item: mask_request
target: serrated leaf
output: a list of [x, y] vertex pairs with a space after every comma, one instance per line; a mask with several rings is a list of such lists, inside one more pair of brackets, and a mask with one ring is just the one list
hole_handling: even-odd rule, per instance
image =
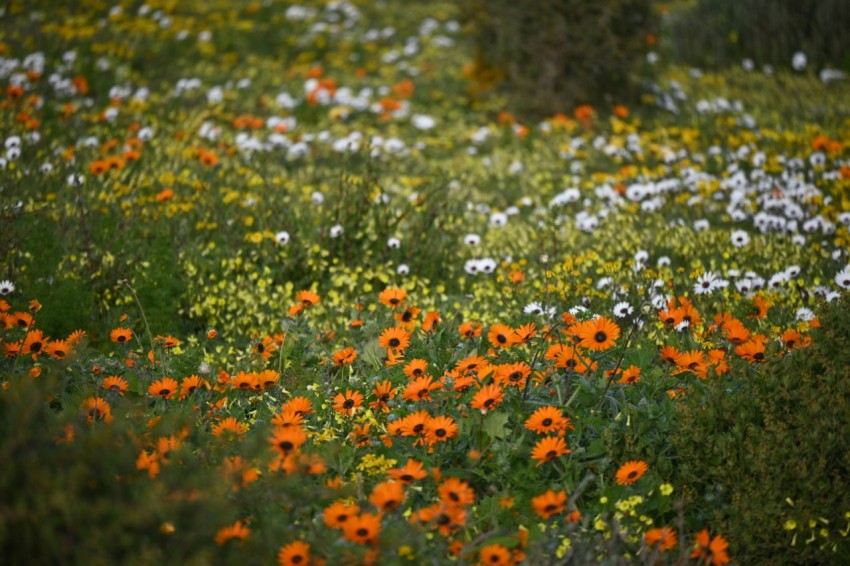
[[482, 425], [483, 430], [492, 438], [505, 438], [509, 431], [506, 426], [509, 418], [508, 413], [498, 412], [490, 412], [484, 419]]

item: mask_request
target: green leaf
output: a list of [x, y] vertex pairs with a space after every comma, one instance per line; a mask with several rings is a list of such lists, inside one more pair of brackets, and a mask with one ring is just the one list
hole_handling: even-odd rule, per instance
[[506, 427], [509, 417], [507, 413], [497, 412], [491, 412], [484, 418], [482, 426], [483, 430], [492, 438], [504, 438], [509, 434], [510, 430]]

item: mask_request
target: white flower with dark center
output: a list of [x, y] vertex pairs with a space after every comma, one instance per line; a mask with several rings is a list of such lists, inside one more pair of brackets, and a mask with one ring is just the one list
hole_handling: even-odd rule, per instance
[[634, 312], [634, 308], [627, 302], [623, 301], [618, 303], [614, 306], [613, 311], [614, 315], [619, 318], [623, 318], [629, 316]]
[[409, 266], [406, 264], [400, 264], [397, 268], [396, 272], [400, 275], [407, 275], [409, 272]]
[[314, 191], [311, 195], [311, 202], [315, 205], [320, 205], [320, 204], [324, 203], [325, 198], [322, 192]]
[[736, 230], [732, 232], [731, 239], [733, 245], [738, 248], [746, 246], [750, 240], [750, 236], [746, 231], [742, 230]]
[[656, 264], [658, 268], [661, 268], [666, 267], [671, 265], [671, 259], [667, 256], [662, 256], [657, 260]]
[[850, 264], [840, 271], [835, 275], [835, 281], [837, 285], [843, 289], [850, 289]]
[[491, 273], [495, 270], [497, 265], [495, 260], [491, 258], [486, 258], [479, 260], [479, 267], [482, 273]]
[[0, 295], [5, 296], [15, 291], [15, 285], [11, 281], [7, 280], [2, 280], [4, 281], [0, 281]]
[[507, 223], [508, 219], [508, 215], [504, 213], [493, 213], [490, 217], [490, 223], [497, 227], [503, 227]]
[[78, 173], [71, 173], [67, 178], [67, 182], [69, 186], [75, 187], [79, 187], [83, 185], [85, 181], [85, 177]]
[[475, 275], [479, 273], [481, 270], [479, 266], [479, 261], [476, 259], [471, 259], [466, 261], [464, 265], [464, 269], [467, 274]]
[[815, 318], [814, 312], [810, 309], [805, 307], [801, 307], [796, 311], [795, 316], [797, 321], [808, 322]]
[[335, 224], [330, 228], [329, 232], [329, 236], [332, 238], [336, 238], [343, 234], [343, 227], [339, 224]]
[[694, 285], [694, 292], [699, 295], [706, 294], [710, 294], [720, 286], [718, 276], [711, 272], [706, 272], [698, 277]]
[[286, 231], [280, 231], [275, 234], [275, 238], [276, 242], [280, 245], [287, 245], [290, 240], [290, 234]]
[[540, 302], [533, 302], [528, 304], [523, 308], [523, 312], [526, 314], [540, 315], [544, 314], [544, 310]]
[[464, 243], [469, 246], [477, 246], [480, 242], [480, 237], [476, 234], [469, 234], [464, 237]]
[[400, 247], [400, 241], [398, 238], [392, 237], [390, 238], [389, 238], [387, 242], [387, 246], [391, 249], [399, 249]]

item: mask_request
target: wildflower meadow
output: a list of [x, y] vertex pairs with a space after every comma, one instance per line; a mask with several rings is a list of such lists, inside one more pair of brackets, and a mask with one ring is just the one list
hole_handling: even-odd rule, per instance
[[[850, 548], [850, 90], [848, 59], [827, 61], [835, 42], [799, 39], [786, 58], [762, 59], [745, 32], [724, 33], [704, 64], [690, 64], [677, 46], [695, 4], [716, 15], [712, 2], [615, 1], [617, 18], [589, 9], [607, 2], [565, 2], [567, 17], [605, 17], [607, 24], [544, 28], [525, 16], [497, 19], [496, 2], [420, 0], [77, 0], [13, 0], [0, 7], [0, 543], [5, 564], [410, 564], [847, 564]], [[525, 69], [539, 70], [563, 56], [579, 79], [509, 85]], [[548, 39], [582, 32], [606, 60], [555, 51]], [[596, 79], [617, 76], [616, 88], [602, 92]], [[614, 42], [598, 34], [606, 25], [626, 39]], [[520, 37], [509, 34], [513, 20], [524, 22]], [[816, 22], [839, 21], [840, 7]]]

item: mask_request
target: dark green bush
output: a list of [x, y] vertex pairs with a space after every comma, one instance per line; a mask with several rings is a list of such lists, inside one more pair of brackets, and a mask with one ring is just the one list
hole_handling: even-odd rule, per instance
[[742, 376], [706, 385], [695, 383], [680, 408], [680, 426], [671, 437], [678, 455], [678, 480], [685, 485], [689, 509], [702, 509], [704, 524], [712, 524], [730, 540], [732, 553], [741, 563], [756, 564], [768, 563], [819, 564], [842, 563], [850, 553], [850, 540], [847, 529], [850, 504], [847, 487], [850, 475], [850, 296], [826, 308], [821, 318], [822, 328], [813, 334], [813, 345], [770, 360], [748, 377]]
[[789, 67], [794, 54], [799, 51], [805, 53], [810, 67], [816, 69], [828, 66], [850, 69], [850, 36], [846, 32], [850, 22], [850, 4], [845, 0], [699, 0], [693, 8], [672, 15], [670, 27], [674, 57], [691, 64], [719, 67], [740, 63], [744, 58], [751, 58], [756, 64]]
[[463, 0], [465, 18], [472, 33], [477, 60], [471, 74], [472, 90], [480, 90], [496, 82], [517, 111], [545, 116], [564, 111], [582, 103], [599, 104], [606, 96], [619, 102], [625, 100], [647, 50], [647, 37], [654, 29], [655, 17], [650, 0], [542, 0], [535, 2], [516, 2], [509, 0]]

